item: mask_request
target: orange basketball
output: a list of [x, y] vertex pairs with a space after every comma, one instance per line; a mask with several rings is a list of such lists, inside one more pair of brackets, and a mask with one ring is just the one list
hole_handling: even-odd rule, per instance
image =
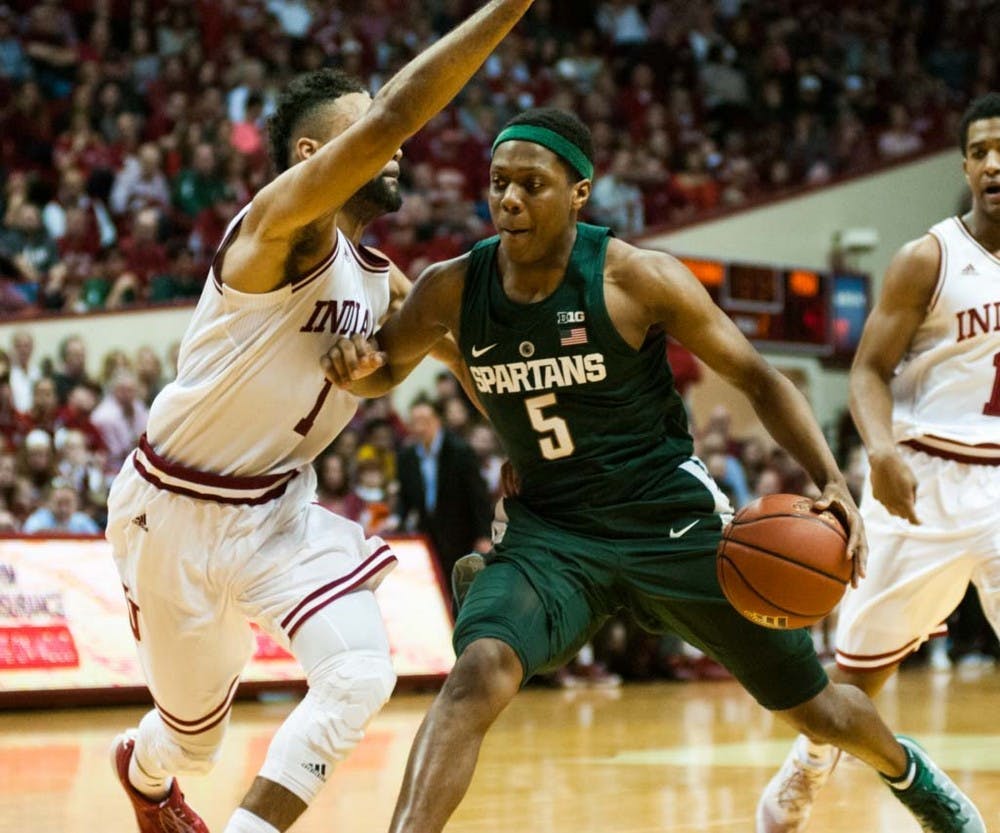
[[808, 626], [824, 618], [840, 600], [852, 575], [852, 562], [847, 556], [847, 533], [833, 513], [814, 511], [812, 501], [799, 495], [773, 494], [761, 498], [744, 507], [725, 528], [717, 552], [717, 573], [720, 584], [727, 598], [740, 613], [755, 623], [774, 629], [788, 629]]

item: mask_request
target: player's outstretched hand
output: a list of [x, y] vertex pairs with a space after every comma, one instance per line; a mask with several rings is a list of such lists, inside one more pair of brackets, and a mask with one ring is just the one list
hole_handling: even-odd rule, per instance
[[847, 555], [853, 560], [851, 585], [856, 588], [859, 582], [866, 574], [868, 555], [868, 546], [863, 523], [859, 510], [845, 483], [841, 480], [828, 483], [819, 499], [814, 502], [814, 509], [821, 512], [828, 511], [835, 515], [848, 532]]
[[386, 363], [387, 357], [374, 338], [366, 338], [360, 334], [340, 337], [320, 360], [327, 379], [339, 388], [350, 388], [351, 383], [374, 373]]
[[870, 460], [871, 468], [871, 479], [874, 497], [892, 514], [908, 521], [916, 526], [921, 523], [915, 511], [917, 481], [912, 471], [897, 451], [893, 450], [887, 453], [873, 455]]

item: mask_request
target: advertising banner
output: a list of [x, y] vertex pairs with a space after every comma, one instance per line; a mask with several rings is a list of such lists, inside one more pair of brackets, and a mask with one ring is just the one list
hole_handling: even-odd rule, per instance
[[[125, 596], [105, 539], [76, 539], [9, 538], [0, 540], [0, 703], [15, 693], [87, 691], [143, 687], [143, 681], [136, 657]], [[441, 588], [432, 555], [422, 538], [387, 539], [398, 558], [398, 566], [386, 576], [376, 594], [387, 626], [395, 668], [400, 679], [444, 676], [455, 662], [450, 641], [452, 627], [448, 604]], [[254, 626], [258, 649], [243, 675], [243, 683], [280, 684], [302, 680], [301, 670], [293, 658], [267, 634]], [[18, 696], [18, 702], [30, 702], [30, 696]]]

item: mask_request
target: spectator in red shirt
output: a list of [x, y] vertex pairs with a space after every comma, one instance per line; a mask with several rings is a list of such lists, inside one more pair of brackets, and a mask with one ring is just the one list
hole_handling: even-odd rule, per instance
[[84, 384], [97, 387], [96, 383], [88, 376], [86, 369], [87, 357], [86, 345], [81, 336], [75, 334], [66, 337], [60, 344], [59, 353], [62, 368], [54, 373], [52, 379], [60, 405], [66, 403], [72, 389], [78, 385]]
[[[69, 127], [58, 135], [53, 145], [53, 164], [61, 171], [76, 169], [89, 172], [92, 168], [110, 164], [112, 160], [107, 144], [98, 132], [92, 128], [88, 104], [79, 104], [70, 117]], [[84, 95], [82, 86], [74, 96], [74, 101]]]
[[163, 245], [158, 242], [160, 216], [156, 209], [148, 208], [137, 213], [133, 224], [131, 236], [122, 241], [121, 248], [128, 271], [134, 274], [138, 282], [135, 293], [139, 299], [145, 299], [150, 281], [153, 276], [170, 272], [170, 263]]
[[90, 416], [97, 405], [97, 395], [92, 387], [85, 385], [78, 385], [72, 389], [66, 404], [59, 409], [56, 415], [55, 424], [57, 431], [69, 430], [78, 432], [84, 437], [88, 452], [107, 452], [107, 446], [101, 433], [91, 420]]
[[57, 415], [60, 407], [55, 384], [51, 378], [43, 377], [34, 384], [32, 407], [26, 416], [29, 430], [40, 429], [53, 436], [57, 428]]
[[0, 435], [3, 445], [3, 452], [13, 452], [18, 448], [30, 429], [30, 422], [26, 416], [15, 409], [9, 378], [9, 367], [5, 356], [0, 364]]
[[[318, 476], [317, 489], [317, 502], [322, 506], [332, 512], [346, 517], [348, 509], [347, 504], [348, 497], [351, 493], [348, 465], [344, 457], [337, 453], [330, 453], [317, 460], [315, 464]], [[354, 505], [353, 509], [359, 508]]]
[[251, 92], [246, 99], [244, 117], [233, 124], [230, 133], [230, 143], [237, 152], [245, 156], [258, 157], [264, 153], [265, 149], [264, 135], [261, 127], [264, 101], [262, 95], [257, 92]]
[[207, 263], [211, 259], [222, 240], [225, 231], [229, 223], [240, 208], [231, 191], [227, 189], [220, 201], [203, 209], [196, 217], [188, 242], [188, 246], [195, 258]]

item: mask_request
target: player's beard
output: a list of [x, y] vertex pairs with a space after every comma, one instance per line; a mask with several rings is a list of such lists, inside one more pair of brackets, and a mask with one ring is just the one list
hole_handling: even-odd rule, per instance
[[345, 207], [353, 214], [365, 222], [369, 222], [385, 214], [397, 211], [402, 206], [402, 196], [400, 192], [398, 180], [379, 174], [360, 188], [351, 198]]

